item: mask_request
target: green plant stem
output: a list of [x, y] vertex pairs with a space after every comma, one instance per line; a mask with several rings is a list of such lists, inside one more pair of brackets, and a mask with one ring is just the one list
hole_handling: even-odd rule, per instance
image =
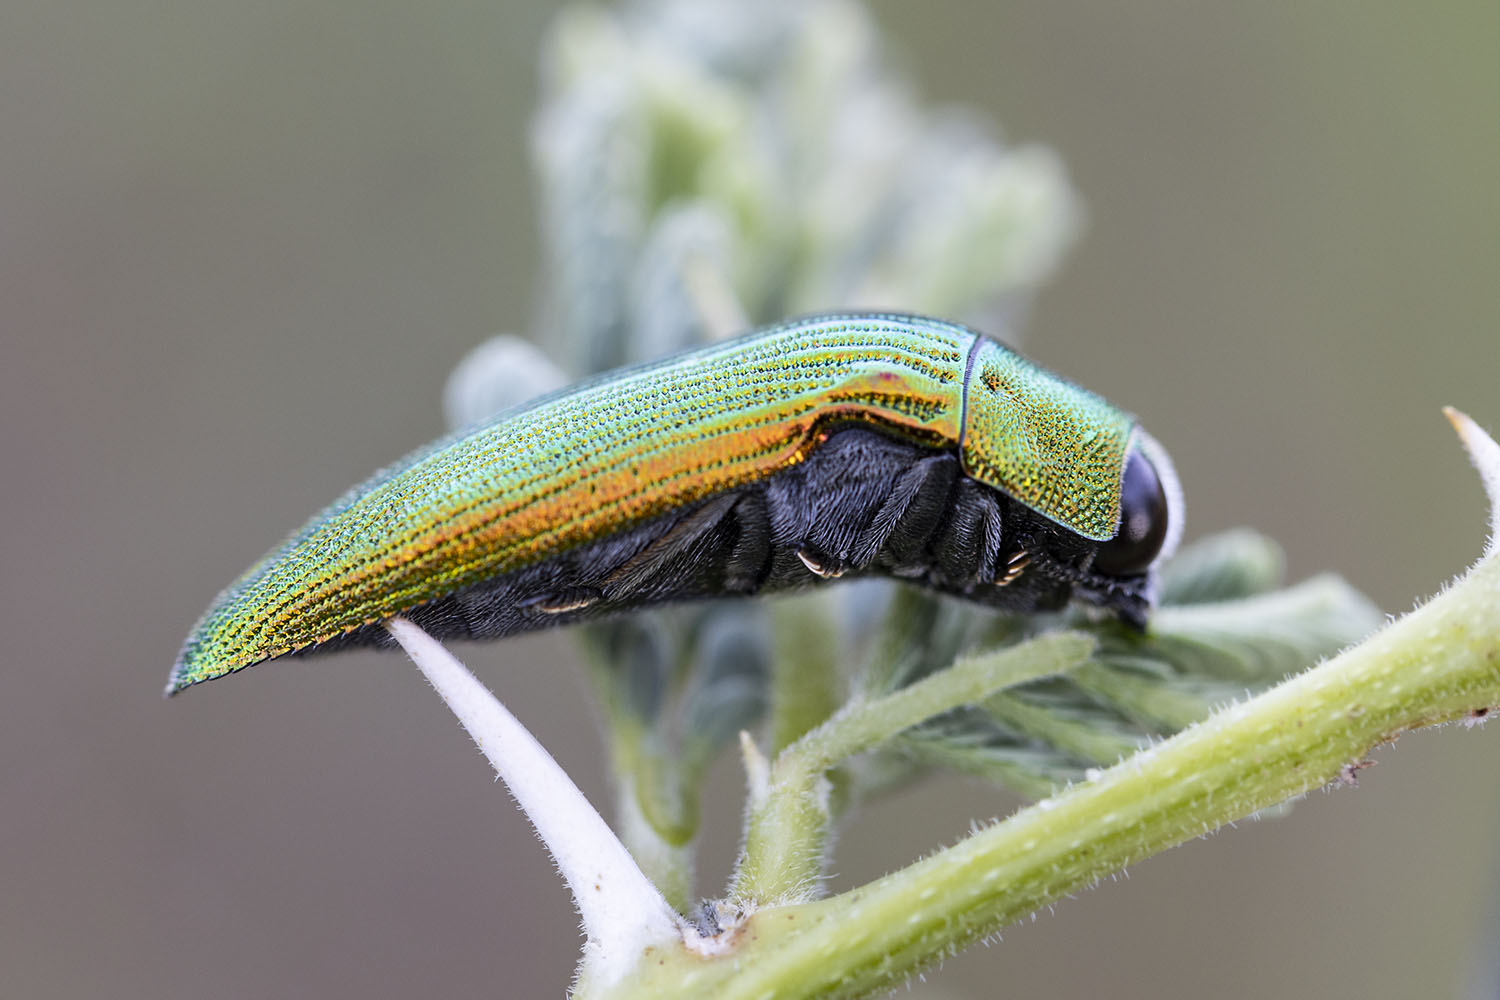
[[770, 717], [771, 753], [777, 753], [829, 718], [842, 702], [838, 636], [831, 624], [836, 618], [832, 602], [834, 595], [826, 591], [808, 593], [775, 601], [771, 610], [775, 646], [773, 650]]
[[809, 898], [821, 877], [830, 822], [825, 771], [935, 715], [977, 701], [998, 690], [1068, 669], [1084, 661], [1093, 650], [1093, 639], [1077, 633], [1057, 633], [1002, 651], [961, 659], [951, 667], [879, 699], [854, 701], [782, 752], [774, 764], [765, 796], [752, 809], [743, 856], [731, 892], [731, 900], [741, 906], [756, 906]]
[[694, 840], [697, 823], [697, 803], [695, 794], [685, 789], [673, 759], [659, 750], [657, 737], [640, 718], [626, 707], [626, 701], [619, 693], [613, 672], [600, 661], [589, 664], [588, 675], [605, 713], [605, 728], [616, 793], [616, 826], [618, 834], [649, 879], [679, 912], [685, 912], [692, 904], [696, 859]]
[[[683, 949], [655, 955], [607, 995], [613, 1000], [713, 996], [717, 998], [854, 998], [875, 995], [957, 949], [1140, 859], [1350, 774], [1372, 748], [1412, 729], [1484, 713], [1500, 704], [1500, 560], [1491, 556], [1445, 593], [1342, 654], [1249, 701], [1235, 705], [1106, 771], [1097, 781], [1079, 785], [883, 879], [822, 901], [761, 909], [731, 932], [738, 936], [726, 955], [710, 959]], [[809, 761], [850, 746], [843, 737], [809, 734], [827, 750]]]
[[616, 825], [619, 836], [646, 875], [676, 911], [686, 913], [693, 904], [696, 861], [695, 843], [690, 839], [681, 843], [670, 842], [647, 819], [641, 809], [639, 792], [632, 774], [616, 769]]

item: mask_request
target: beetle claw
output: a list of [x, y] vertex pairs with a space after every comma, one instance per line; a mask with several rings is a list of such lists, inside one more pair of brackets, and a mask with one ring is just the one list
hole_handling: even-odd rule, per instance
[[1009, 557], [1004, 571], [994, 582], [995, 586], [1002, 587], [1009, 585], [1019, 578], [1023, 571], [1031, 564], [1031, 554], [1023, 548]]
[[805, 549], [799, 549], [796, 553], [797, 557], [810, 572], [824, 579], [835, 579], [844, 575], [845, 571], [844, 567], [830, 561], [826, 562], [819, 559], [811, 554]]

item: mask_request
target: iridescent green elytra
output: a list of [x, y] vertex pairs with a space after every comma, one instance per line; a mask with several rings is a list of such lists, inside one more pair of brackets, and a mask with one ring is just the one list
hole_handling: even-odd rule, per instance
[[403, 613], [440, 635], [496, 637], [678, 599], [781, 590], [847, 574], [884, 573], [1013, 610], [1031, 611], [1079, 597], [1141, 622], [1151, 599], [1150, 567], [1180, 529], [1180, 504], [1169, 460], [1129, 415], [971, 330], [941, 321], [908, 316], [842, 315], [801, 319], [660, 362], [608, 375], [535, 401], [477, 429], [422, 449], [349, 492], [222, 593], [191, 633], [171, 674], [169, 692], [292, 652], [386, 641], [378, 622]]

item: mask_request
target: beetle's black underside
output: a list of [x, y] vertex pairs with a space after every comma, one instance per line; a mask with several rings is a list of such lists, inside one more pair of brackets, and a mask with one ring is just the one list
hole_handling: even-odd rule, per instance
[[[1143, 628], [1150, 601], [1147, 576], [1107, 577], [1088, 570], [1099, 543], [1080, 537], [961, 472], [958, 456], [856, 426], [837, 430], [803, 461], [764, 479], [526, 568], [446, 596], [406, 612], [406, 616], [439, 638], [495, 638], [687, 600], [774, 593], [815, 586], [839, 577], [891, 576], [1012, 613], [1059, 610], [1073, 597], [1104, 608]], [[315, 652], [355, 645], [391, 645], [380, 626], [367, 626], [303, 651]]]

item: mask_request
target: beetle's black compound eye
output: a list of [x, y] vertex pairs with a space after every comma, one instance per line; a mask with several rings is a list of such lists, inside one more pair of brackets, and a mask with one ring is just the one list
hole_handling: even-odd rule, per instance
[[1144, 573], [1159, 554], [1168, 535], [1169, 506], [1162, 482], [1150, 459], [1138, 449], [1132, 449], [1127, 460], [1122, 483], [1122, 508], [1120, 528], [1115, 537], [1099, 546], [1093, 569], [1102, 574], [1113, 576], [1128, 576]]

